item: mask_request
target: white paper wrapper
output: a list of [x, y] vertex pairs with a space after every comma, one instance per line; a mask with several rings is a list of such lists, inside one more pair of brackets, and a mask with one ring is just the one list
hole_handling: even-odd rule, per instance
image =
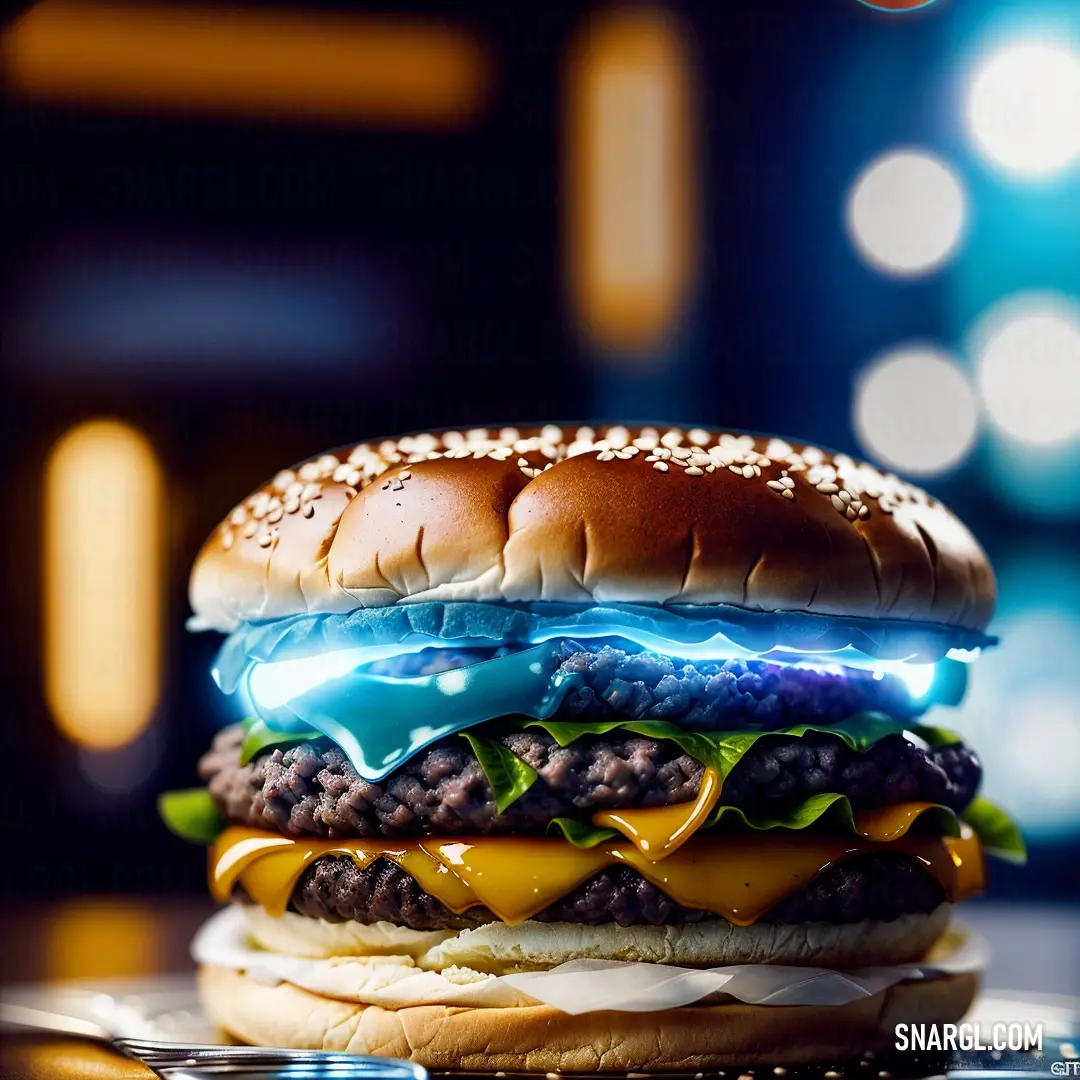
[[201, 929], [192, 943], [192, 954], [197, 963], [245, 971], [249, 977], [270, 983], [286, 982], [323, 996], [387, 1008], [434, 1004], [482, 1007], [508, 1007], [547, 1004], [571, 1014], [608, 1010], [646, 1012], [678, 1007], [718, 995], [764, 1006], [839, 1005], [878, 993], [899, 982], [977, 971], [985, 966], [990, 954], [984, 938], [956, 923], [923, 963], [838, 972], [818, 968], [763, 965], [735, 965], [701, 970], [662, 964], [596, 960], [573, 960], [546, 971], [495, 976], [453, 966], [439, 972], [420, 970], [409, 955], [356, 956], [315, 959], [274, 952], [252, 945], [241, 909], [232, 907], [215, 915]]

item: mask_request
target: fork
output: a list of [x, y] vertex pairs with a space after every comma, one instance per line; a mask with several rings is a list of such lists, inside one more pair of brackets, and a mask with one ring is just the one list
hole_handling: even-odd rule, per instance
[[164, 1080], [204, 1080], [219, 1076], [244, 1077], [250, 1080], [383, 1080], [429, 1080], [428, 1071], [418, 1065], [398, 1059], [318, 1051], [246, 1046], [194, 1045], [146, 1039], [116, 1038], [102, 1026], [94, 1022], [39, 1008], [0, 1002], [0, 1026], [83, 1037], [108, 1043], [125, 1056], [140, 1061]]

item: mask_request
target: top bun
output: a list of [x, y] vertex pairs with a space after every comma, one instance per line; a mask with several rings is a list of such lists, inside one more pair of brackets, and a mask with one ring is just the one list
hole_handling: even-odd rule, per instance
[[732, 604], [749, 609], [914, 620], [981, 632], [992, 615], [996, 591], [992, 570], [976, 539], [948, 509], [921, 490], [850, 457], [782, 439], [694, 428], [550, 424], [543, 427], [463, 430], [409, 435], [340, 449], [281, 472], [237, 506], [202, 547], [191, 577], [190, 597], [197, 625], [228, 632], [242, 622], [409, 602], [453, 600]]

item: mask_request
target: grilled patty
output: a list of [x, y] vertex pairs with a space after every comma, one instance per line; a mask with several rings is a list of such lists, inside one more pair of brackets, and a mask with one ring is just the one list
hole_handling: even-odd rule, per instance
[[[542, 730], [500, 735], [503, 745], [539, 772], [538, 781], [500, 815], [487, 778], [465, 739], [453, 735], [421, 752], [379, 784], [362, 780], [338, 747], [324, 739], [266, 753], [247, 765], [240, 765], [241, 727], [222, 730], [200, 764], [200, 772], [225, 817], [233, 822], [295, 836], [400, 838], [428, 835], [541, 834], [555, 816], [571, 816], [585, 821], [597, 810], [665, 806], [693, 801], [698, 792], [704, 767], [669, 741], [627, 735], [584, 736], [564, 748]], [[733, 769], [723, 784], [721, 803], [775, 818], [816, 792], [836, 792], [847, 795], [857, 811], [915, 800], [940, 803], [961, 812], [975, 795], [982, 772], [974, 752], [960, 744], [926, 752], [900, 735], [887, 736], [862, 753], [833, 736], [811, 733], [801, 737], [764, 735]]]
[[[419, 930], [467, 929], [498, 920], [487, 908], [478, 906], [458, 915], [420, 887], [417, 881], [389, 860], [377, 860], [362, 870], [348, 857], [322, 857], [308, 868], [293, 892], [291, 906], [297, 913], [331, 922], [355, 921], [367, 924], [385, 921]], [[830, 867], [814, 880], [775, 905], [758, 921], [791, 924], [807, 922], [850, 923], [868, 919], [887, 922], [906, 914], [930, 913], [945, 899], [941, 887], [914, 859], [900, 854], [874, 853], [854, 857]], [[599, 872], [533, 918], [541, 921], [631, 925], [680, 925], [716, 917], [707, 912], [685, 908], [628, 866], [617, 866]]]

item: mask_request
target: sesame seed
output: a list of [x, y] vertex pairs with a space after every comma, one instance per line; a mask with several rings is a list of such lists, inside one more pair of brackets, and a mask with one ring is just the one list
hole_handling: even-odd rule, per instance
[[840, 490], [836, 484], [823, 482], [816, 485], [816, 490], [822, 493], [833, 495], [837, 494]]
[[786, 499], [793, 501], [795, 500], [794, 492], [786, 488], [781, 494]]
[[314, 516], [315, 511], [314, 506], [309, 503], [303, 506], [302, 512], [302, 516], [309, 519]]
[[621, 449], [626, 446], [630, 438], [630, 434], [627, 428], [623, 426], [618, 426], [607, 429], [606, 439], [612, 449]]
[[785, 490], [784, 485], [776, 480], [769, 480], [767, 483], [767, 487], [777, 492], [781, 492]]
[[846, 490], [840, 490], [839, 495], [840, 499], [849, 504], [852, 500], [852, 496], [850, 492]]
[[227, 551], [233, 546], [235, 538], [234, 533], [230, 530], [226, 530], [221, 534], [220, 539], [222, 548]]
[[640, 436], [633, 440], [633, 445], [640, 450], [650, 451], [656, 448], [658, 441], [657, 439], [643, 436]]
[[254, 536], [258, 527], [256, 520], [250, 520], [245, 523], [242, 534], [244, 537], [249, 539]]
[[745, 465], [742, 470], [742, 474], [747, 480], [760, 475], [760, 468], [755, 465]]
[[823, 1073], [825, 1080], [841, 1080], [843, 1074], [839, 1071], [831, 1069]]
[[576, 433], [575, 441], [592, 443], [595, 439], [595, 431], [591, 427], [583, 426], [578, 429]]
[[285, 500], [284, 507], [287, 514], [292, 514], [298, 511], [300, 507], [300, 501], [299, 496]]
[[710, 463], [706, 468], [706, 472], [710, 473], [714, 473], [716, 470], [716, 466]]
[[245, 509], [242, 507], [238, 507], [233, 510], [229, 520], [230, 520], [231, 524], [239, 526], [245, 522], [247, 515]]
[[562, 429], [558, 426], [549, 424], [544, 426], [541, 430], [540, 437], [546, 441], [552, 443], [557, 443], [562, 441], [563, 435]]
[[711, 439], [710, 433], [704, 429], [698, 428], [688, 431], [688, 438], [691, 443], [697, 446], [707, 446]]
[[780, 1078], [786, 1077], [788, 1070], [781, 1066], [776, 1066], [773, 1070], [774, 1075]]
[[773, 463], [771, 459], [764, 456], [759, 456], [756, 462], [757, 465], [762, 468], [770, 468]]
[[689, 448], [677, 447], [672, 449], [672, 457], [682, 460], [688, 459], [691, 456], [692, 452]]
[[399, 474], [399, 479], [403, 481], [411, 479], [412, 475], [411, 471], [405, 471]]
[[850, 521], [856, 520], [857, 516], [857, 512], [852, 506], [848, 506], [845, 512], [845, 517]]
[[837, 493], [830, 496], [833, 507], [840, 513], [845, 513], [846, 505]]
[[653, 468], [658, 471], [667, 472], [669, 468], [668, 464], [666, 462], [657, 460], [653, 465]]
[[642, 451], [636, 446], [631, 445], [626, 447], [622, 451], [622, 456], [626, 459], [632, 458]]
[[518, 458], [517, 463], [518, 467], [524, 467], [529, 465], [528, 460], [523, 456]]
[[742, 475], [742, 467], [738, 465], [732, 464], [728, 466], [728, 470], [738, 475]]
[[283, 508], [279, 506], [269, 513], [266, 519], [269, 524], [275, 524], [281, 520], [284, 514]]
[[870, 512], [868, 507], [865, 505], [861, 505], [858, 510], [858, 516], [860, 519], [864, 519], [868, 517]]
[[264, 548], [270, 546], [273, 541], [273, 536], [269, 533], [264, 533], [259, 537], [258, 542], [259, 546]]
[[700, 476], [704, 474], [702, 469], [697, 466], [691, 466], [685, 469], [686, 475], [695, 476]]
[[604, 450], [597, 454], [597, 461], [609, 461], [614, 460], [616, 456], [614, 452], [610, 450]]
[[780, 481], [784, 488], [789, 489], [793, 489], [795, 485], [794, 480], [789, 477], [785, 471]]
[[671, 429], [662, 436], [660, 440], [661, 444], [669, 448], [673, 448], [679, 445], [682, 440], [682, 432], [677, 429]]

